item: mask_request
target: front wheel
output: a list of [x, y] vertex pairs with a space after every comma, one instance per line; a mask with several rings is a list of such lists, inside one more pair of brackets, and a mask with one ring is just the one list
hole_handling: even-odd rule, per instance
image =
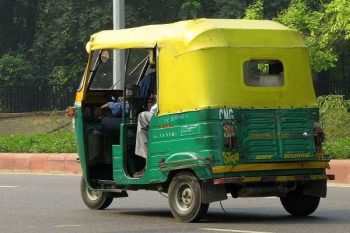
[[88, 186], [84, 177], [82, 177], [81, 180], [80, 186], [81, 196], [86, 206], [91, 209], [104, 209], [108, 207], [112, 202], [113, 201], [113, 197], [108, 196], [108, 194], [104, 192], [91, 190]]
[[283, 206], [287, 212], [294, 216], [307, 216], [311, 214], [316, 210], [318, 206], [320, 201], [320, 197], [308, 196], [306, 196], [300, 193], [296, 192], [292, 192], [283, 197], [280, 197], [281, 202]]
[[200, 220], [206, 213], [210, 204], [202, 203], [201, 192], [201, 188], [197, 178], [193, 174], [189, 172], [180, 172], [175, 175], [171, 181], [168, 191], [168, 199], [170, 208], [173, 215], [176, 219], [185, 222], [195, 222]]

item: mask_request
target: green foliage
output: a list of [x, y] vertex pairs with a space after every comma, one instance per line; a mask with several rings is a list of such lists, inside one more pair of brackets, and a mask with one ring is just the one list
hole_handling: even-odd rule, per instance
[[125, 21], [126, 27], [132, 27], [150, 24], [163, 23], [168, 23], [173, 22], [180, 19], [179, 16], [181, 5], [184, 0], [171, 0], [173, 1], [165, 0], [126, 0], [125, 3], [125, 13], [126, 19]]
[[48, 0], [46, 1], [39, 1], [39, 12], [37, 20], [37, 24], [36, 39], [34, 45], [35, 61], [40, 69], [40, 74], [44, 77], [50, 77], [51, 82], [57, 84], [73, 83], [78, 84], [84, 69], [84, 63], [86, 59], [85, 43], [89, 40], [90, 35], [97, 31], [112, 28], [112, 0], [103, 4], [99, 1], [90, 0], [86, 1], [64, 0], [60, 1]]
[[329, 159], [350, 159], [350, 137], [346, 137], [335, 141], [327, 141], [324, 145], [324, 149]]
[[319, 104], [320, 110], [320, 114], [321, 124], [327, 136], [327, 140], [332, 141], [338, 140], [346, 137], [350, 137], [350, 113], [347, 111], [350, 106], [350, 100], [345, 100], [343, 96], [335, 95], [330, 95], [328, 96], [322, 96], [317, 99]]
[[333, 0], [326, 6], [325, 11], [325, 20], [327, 20], [326, 36], [326, 39], [336, 42], [337, 40], [350, 39], [350, 2], [347, 0]]
[[263, 14], [265, 19], [272, 19], [276, 17], [279, 13], [280, 12], [288, 7], [291, 1], [292, 0], [267, 0], [269, 1], [264, 1], [264, 14]]
[[346, 0], [332, 0], [327, 4], [321, 2], [317, 4], [318, 8], [313, 6], [312, 2], [305, 0], [292, 0], [292, 1], [289, 7], [281, 12], [275, 20], [280, 22], [301, 32], [309, 49], [311, 60], [311, 64], [314, 71], [319, 72], [324, 71], [336, 66], [339, 52], [339, 46], [349, 39], [350, 31], [350, 2]]
[[185, 19], [196, 19], [198, 13], [201, 8], [201, 3], [197, 0], [185, 0], [185, 2], [181, 5], [181, 9], [180, 14], [182, 14], [183, 15]]
[[[0, 8], [3, 12], [0, 16], [0, 56], [7, 54], [21, 54], [28, 58], [22, 69], [29, 69], [25, 78], [11, 78], [20, 84], [39, 78], [44, 82], [59, 85], [67, 84], [77, 86], [82, 75], [86, 58], [85, 45], [91, 34], [98, 31], [112, 28], [112, 1], [84, 0], [17, 0], [15, 1], [0, 1]], [[201, 17], [214, 18], [225, 18], [270, 19], [274, 17], [278, 21], [298, 30], [302, 33], [309, 48], [313, 71], [318, 72], [330, 69], [336, 65], [339, 55], [350, 40], [350, 0], [271, 0], [267, 1], [259, 0], [236, 1], [228, 0], [135, 0], [129, 0], [125, 2], [126, 27], [132, 27], [149, 24], [174, 22], [180, 19]], [[29, 63], [32, 68], [27, 67]]]
[[242, 18], [244, 14], [244, 12], [250, 1], [241, 1], [223, 0], [214, 0], [215, 5], [213, 7], [213, 17], [220, 18]]
[[83, 68], [83, 64], [73, 64], [70, 66], [57, 66], [53, 68], [52, 73], [52, 77], [49, 83], [55, 85], [66, 85], [66, 86], [70, 85], [74, 86], [80, 79], [82, 75]]
[[37, 6], [37, 0], [15, 0], [17, 1], [2, 0], [0, 3], [1, 14], [0, 15], [0, 54], [4, 54], [9, 52], [13, 52], [23, 45], [27, 48], [31, 47], [34, 39], [35, 27], [35, 22]]
[[350, 100], [345, 100], [343, 96], [335, 95], [330, 95], [328, 96], [322, 96], [317, 99], [319, 105], [320, 111], [320, 120], [321, 124], [326, 136], [326, 140], [324, 145], [325, 153], [331, 157], [329, 158], [350, 158], [350, 114], [348, 110], [350, 106]]
[[0, 57], [0, 88], [6, 88], [11, 87], [19, 83], [24, 83], [30, 81], [31, 81], [36, 77], [32, 74], [34, 73], [33, 68], [30, 62], [26, 59], [24, 55], [18, 54], [20, 55], [14, 55], [6, 54]]
[[74, 134], [67, 132], [62, 133], [46, 134], [22, 135], [0, 136], [0, 152], [18, 152], [41, 153], [71, 153], [76, 152], [76, 142]]
[[264, 8], [263, 4], [263, 0], [256, 0], [255, 2], [247, 7], [245, 11], [245, 19], [256, 20], [263, 19], [264, 15], [263, 14]]

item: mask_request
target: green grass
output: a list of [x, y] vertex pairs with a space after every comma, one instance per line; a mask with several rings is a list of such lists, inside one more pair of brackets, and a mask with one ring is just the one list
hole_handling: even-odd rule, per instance
[[42, 134], [24, 135], [20, 135], [0, 136], [0, 152], [10, 152], [45, 153], [71, 153], [76, 152], [77, 148], [74, 134], [71, 132], [59, 132], [61, 133]]
[[[54, 111], [48, 114], [40, 113], [19, 114], [10, 117], [0, 113], [0, 152], [5, 152], [36, 153], [65, 153], [76, 152], [77, 149], [75, 137], [73, 132], [70, 118], [66, 117], [63, 113]], [[47, 133], [57, 130], [55, 129], [60, 129], [53, 133]]]

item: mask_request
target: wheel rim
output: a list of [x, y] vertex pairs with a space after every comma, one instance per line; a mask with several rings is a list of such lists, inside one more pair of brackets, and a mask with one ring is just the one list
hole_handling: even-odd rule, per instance
[[86, 193], [89, 199], [93, 201], [95, 201], [99, 199], [102, 194], [102, 192], [100, 191], [94, 191], [90, 189], [87, 186], [86, 191]]
[[185, 184], [181, 184], [183, 185], [180, 185], [176, 192], [176, 198], [175, 202], [177, 206], [178, 209], [184, 212], [188, 211], [192, 206], [194, 198], [194, 194], [192, 189], [189, 185]]

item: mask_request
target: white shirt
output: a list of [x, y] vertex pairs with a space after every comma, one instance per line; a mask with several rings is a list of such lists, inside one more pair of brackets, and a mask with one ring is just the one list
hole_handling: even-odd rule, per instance
[[150, 111], [152, 114], [156, 114], [158, 112], [158, 108], [157, 103], [155, 104], [151, 107]]

